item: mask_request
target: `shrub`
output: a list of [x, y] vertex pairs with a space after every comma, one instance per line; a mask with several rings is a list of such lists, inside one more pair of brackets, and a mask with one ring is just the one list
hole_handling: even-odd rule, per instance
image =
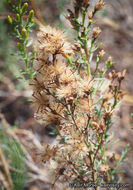
[[[74, 9], [73, 11], [69, 9], [67, 17], [76, 33], [75, 36], [76, 36], [74, 44], [73, 44], [66, 39], [64, 32], [54, 28], [55, 27], [41, 25], [38, 34], [38, 43], [36, 49], [36, 56], [33, 68], [30, 64], [27, 71], [30, 72], [33, 79], [30, 84], [33, 88], [33, 103], [35, 111], [35, 118], [46, 126], [51, 125], [56, 129], [57, 137], [57, 145], [45, 145], [41, 155], [41, 159], [46, 165], [50, 174], [51, 178], [49, 178], [51, 185], [55, 185], [57, 181], [60, 182], [67, 182], [72, 187], [81, 187], [91, 185], [95, 189], [99, 189], [98, 184], [117, 183], [117, 186], [120, 182], [118, 175], [121, 171], [119, 167], [126, 159], [126, 155], [128, 151], [129, 147], [125, 147], [120, 157], [118, 157], [114, 154], [109, 154], [109, 150], [113, 143], [111, 142], [112, 136], [110, 130], [116, 110], [124, 94], [121, 89], [121, 84], [125, 76], [126, 72], [125, 70], [117, 73], [113, 70], [110, 69], [114, 63], [111, 57], [106, 59], [104, 50], [101, 49], [97, 40], [101, 32], [100, 28], [95, 26], [94, 18], [96, 13], [103, 8], [105, 4], [103, 0], [99, 0], [91, 11], [90, 8], [90, 4], [89, 0], [75, 0], [73, 5]], [[25, 44], [23, 40], [26, 38], [26, 45], [28, 42], [28, 34], [26, 32], [27, 29], [18, 22], [20, 25], [21, 34], [22, 38], [18, 38]], [[23, 46], [19, 45], [19, 51], [23, 51]], [[29, 61], [25, 56], [23, 59]], [[10, 16], [9, 20], [12, 25], [12, 23]], [[35, 55], [33, 53], [32, 62]], [[30, 18], [30, 12], [28, 19]]]

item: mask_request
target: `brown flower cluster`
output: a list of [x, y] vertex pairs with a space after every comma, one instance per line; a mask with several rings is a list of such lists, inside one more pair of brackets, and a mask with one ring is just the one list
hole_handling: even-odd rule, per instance
[[[93, 93], [93, 87], [99, 86], [99, 81], [85, 74], [81, 76], [77, 71], [68, 65], [66, 55], [72, 56], [73, 52], [71, 46], [65, 39], [63, 33], [49, 26], [41, 28], [38, 34], [39, 38], [38, 42], [39, 42], [37, 57], [34, 66], [36, 70], [36, 75], [32, 83], [34, 91], [33, 95], [34, 99], [34, 104], [36, 111], [35, 117], [45, 125], [52, 124], [56, 125], [59, 132], [58, 140], [65, 143], [55, 147], [50, 147], [50, 145], [46, 146], [41, 158], [45, 162], [49, 161], [50, 167], [54, 168], [59, 175], [60, 170], [62, 173], [63, 179], [69, 178], [73, 179], [81, 177], [80, 167], [86, 171], [90, 170], [91, 166], [87, 164], [91, 162], [90, 154], [90, 150], [95, 152], [96, 150], [95, 144], [100, 140], [102, 144], [102, 137], [103, 133], [106, 129], [106, 122], [108, 118], [112, 113], [114, 109], [113, 104], [114, 105], [117, 92], [111, 86], [109, 80], [106, 79], [97, 92]], [[89, 180], [90, 176], [87, 172], [86, 176], [82, 176], [82, 181]], [[113, 70], [109, 75], [112, 81], [115, 74]], [[96, 113], [96, 108], [103, 112], [103, 115]], [[120, 79], [123, 74], [118, 73], [116, 78]], [[97, 101], [101, 98], [102, 101], [97, 105]]]
[[[32, 83], [34, 86], [34, 91], [33, 95], [34, 99], [34, 103], [36, 110], [36, 115], [37, 119], [41, 120], [46, 125], [52, 123], [60, 124], [62, 122], [66, 122], [72, 113], [74, 113], [76, 118], [75, 122], [80, 126], [79, 122], [85, 123], [87, 115], [84, 118], [82, 112], [87, 113], [93, 108], [93, 102], [91, 98], [88, 98], [88, 94], [89, 94], [92, 88], [93, 83], [89, 77], [81, 78], [75, 69], [69, 66], [65, 57], [72, 54], [72, 50], [71, 46], [64, 38], [64, 34], [61, 32], [48, 26], [40, 29], [39, 36], [39, 48], [37, 54], [36, 63], [35, 61], [34, 68], [36, 69], [37, 73]], [[81, 115], [80, 120], [78, 115]]]
[[[96, 78], [101, 71], [98, 67], [101, 60], [105, 53], [102, 49], [97, 55], [97, 61], [96, 68], [93, 75], [88, 75], [85, 67], [81, 68], [79, 73], [76, 68], [69, 64], [70, 59], [72, 59], [76, 62], [74, 59], [76, 52], [81, 50], [81, 46], [78, 43], [73, 46], [66, 40], [64, 33], [50, 26], [40, 27], [38, 35], [37, 57], [33, 67], [36, 71], [36, 75], [31, 83], [33, 87], [33, 104], [36, 111], [35, 116], [37, 120], [46, 126], [50, 124], [55, 125], [58, 133], [57, 139], [59, 143], [55, 146], [47, 145], [44, 148], [41, 158], [44, 163], [49, 163], [49, 168], [55, 175], [53, 183], [58, 179], [69, 182], [75, 180], [82, 182], [97, 182], [94, 174], [96, 165], [102, 157], [99, 150], [104, 145], [109, 127], [110, 127], [110, 119], [114, 111], [117, 104], [121, 99], [123, 95], [121, 89], [121, 83], [125, 75], [125, 70], [121, 73], [116, 73], [113, 70], [109, 75], [109, 79], [102, 77]], [[109, 168], [108, 164], [99, 165], [98, 172], [104, 176], [108, 172]], [[75, 11], [78, 15], [79, 8], [78, 3], [84, 7], [89, 5], [89, 1], [75, 1]], [[97, 38], [101, 31], [98, 27], [93, 29], [93, 39]], [[102, 8], [104, 4], [102, 0], [101, 0], [96, 5], [94, 10], [96, 11]], [[113, 59], [109, 58], [107, 61], [107, 68], [110, 68]], [[84, 51], [82, 57], [89, 50], [86, 46]], [[85, 56], [88, 58], [89, 54]], [[103, 153], [104, 149], [101, 150]]]

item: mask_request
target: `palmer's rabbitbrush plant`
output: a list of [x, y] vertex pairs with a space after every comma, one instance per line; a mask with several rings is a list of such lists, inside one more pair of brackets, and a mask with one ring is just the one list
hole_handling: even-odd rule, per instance
[[[125, 71], [117, 73], [114, 70], [108, 74], [108, 79], [104, 77], [110, 67], [114, 64], [110, 56], [105, 63], [105, 68], [100, 67], [105, 53], [103, 50], [98, 51], [99, 47], [97, 43], [97, 39], [101, 31], [99, 27], [93, 27], [94, 23], [93, 18], [97, 11], [101, 9], [105, 3], [101, 0], [97, 3], [92, 11], [88, 10], [90, 4], [88, 0], [78, 0], [74, 2], [74, 11], [68, 10], [69, 14], [66, 17], [71, 23], [74, 29], [77, 33], [76, 43], [73, 45], [66, 40], [64, 36], [64, 33], [50, 26], [40, 27], [40, 30], [38, 34], [39, 40], [38, 39], [39, 44], [37, 48], [37, 57], [34, 66], [36, 74], [32, 83], [33, 89], [34, 105], [36, 109], [35, 118], [46, 125], [52, 124], [58, 130], [57, 141], [59, 142], [56, 146], [46, 145], [43, 153], [42, 154], [42, 161], [48, 163], [50, 172], [54, 173], [53, 184], [58, 181], [68, 181], [71, 185], [78, 184], [91, 183], [95, 184], [104, 183], [120, 183], [116, 175], [119, 173], [118, 168], [125, 159], [128, 148], [125, 148], [120, 158], [118, 158], [114, 155], [108, 155], [109, 151], [111, 136], [109, 130], [112, 124], [112, 116], [115, 111], [116, 107], [122, 98], [124, 93], [121, 90], [121, 83], [125, 76]], [[91, 65], [93, 64], [95, 67], [91, 72]]]
[[[35, 118], [41, 123], [46, 126], [51, 125], [56, 128], [57, 134], [57, 145], [45, 145], [40, 157], [45, 164], [51, 177], [49, 180], [51, 183], [53, 189], [59, 182], [63, 183], [66, 182], [65, 186], [75, 186], [88, 184], [95, 184], [120, 183], [120, 178], [118, 174], [122, 172], [119, 167], [126, 159], [126, 155], [129, 148], [127, 145], [120, 156], [116, 154], [112, 154], [109, 150], [114, 143], [111, 142], [112, 136], [109, 129], [113, 123], [113, 117], [124, 94], [121, 89], [121, 84], [125, 76], [125, 71], [117, 73], [113, 70], [108, 71], [114, 63], [110, 56], [107, 60], [104, 58], [105, 54], [104, 50], [100, 49], [97, 39], [101, 32], [100, 28], [95, 26], [94, 15], [104, 7], [105, 3], [101, 0], [96, 3], [92, 10], [90, 10], [90, 0], [74, 0], [74, 10], [68, 10], [68, 14], [66, 17], [70, 22], [76, 33], [75, 43], [73, 44], [67, 41], [63, 32], [50, 26], [42, 26], [41, 24], [38, 34], [37, 54], [34, 63], [34, 70], [35, 74], [33, 80], [29, 83], [33, 88], [33, 104], [36, 111], [35, 114]], [[95, 185], [94, 189], [98, 190], [98, 189], [102, 188]]]

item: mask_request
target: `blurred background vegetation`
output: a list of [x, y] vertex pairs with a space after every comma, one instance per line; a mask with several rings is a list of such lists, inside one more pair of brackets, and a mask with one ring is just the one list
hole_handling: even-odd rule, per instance
[[[35, 122], [33, 115], [33, 111], [30, 104], [31, 92], [28, 82], [23, 79], [20, 70], [24, 67], [21, 60], [15, 56], [16, 52], [16, 46], [17, 40], [13, 35], [9, 24], [6, 18], [11, 11], [10, 7], [8, 5], [6, 0], [1, 0], [0, 3], [0, 121], [1, 119], [0, 128], [0, 190], [8, 189], [12, 189], [12, 183], [14, 184], [15, 190], [27, 189], [28, 190], [43, 190], [47, 189], [43, 174], [43, 168], [38, 165], [37, 160], [36, 150], [40, 147], [42, 142], [51, 143], [54, 141], [54, 136], [49, 136], [48, 133], [44, 127]], [[110, 151], [116, 151], [119, 155], [125, 144], [130, 144], [131, 149], [128, 155], [128, 161], [124, 164], [122, 169], [126, 171], [123, 175], [123, 183], [130, 183], [130, 190], [133, 190], [133, 161], [132, 163], [133, 150], [132, 125], [133, 121], [131, 115], [133, 111], [133, 87], [132, 83], [133, 77], [133, 23], [132, 25], [133, 17], [133, 5], [132, 0], [106, 0], [106, 8], [98, 14], [96, 18], [97, 24], [101, 27], [102, 31], [101, 37], [102, 41], [102, 46], [107, 53], [107, 55], [111, 55], [116, 63], [113, 68], [118, 72], [126, 69], [127, 71], [126, 79], [123, 86], [124, 91], [126, 91], [126, 95], [118, 113], [118, 120], [113, 127], [114, 134], [114, 138], [119, 138], [120, 142], [115, 145], [114, 150]], [[72, 3], [70, 0], [30, 0], [28, 1], [24, 0], [23, 2], [29, 2], [29, 10], [33, 9], [37, 18], [46, 25], [48, 24], [60, 28], [67, 33], [69, 39], [74, 40], [74, 34], [72, 29], [70, 29], [70, 24], [66, 21], [65, 16], [67, 12], [67, 9], [71, 7]], [[36, 32], [38, 27], [34, 27], [31, 35], [34, 44], [37, 40]], [[6, 165], [11, 166], [7, 169], [6, 170]], [[16, 1], [11, 0], [15, 5]], [[31, 154], [27, 155], [27, 150]], [[8, 163], [5, 165], [4, 159]], [[23, 146], [23, 149], [20, 144], [21, 142]]]

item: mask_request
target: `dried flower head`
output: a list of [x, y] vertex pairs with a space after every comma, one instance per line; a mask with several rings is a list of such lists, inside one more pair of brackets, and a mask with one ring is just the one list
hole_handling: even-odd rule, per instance
[[109, 166], [110, 165], [104, 165], [106, 164], [100, 166], [101, 171], [106, 172], [110, 169]]
[[39, 40], [38, 40], [40, 44], [39, 49], [40, 49], [40, 53], [44, 54], [44, 58], [47, 55], [61, 54], [63, 55], [67, 54], [71, 54], [72, 52], [71, 46], [65, 39], [64, 33], [61, 31], [56, 29], [49, 26], [44, 26], [46, 27], [41, 27], [39, 32], [38, 34]]
[[112, 58], [113, 57], [109, 56], [107, 61], [110, 62], [112, 62]]
[[93, 11], [89, 11], [88, 16], [89, 19], [91, 20], [93, 17]]
[[105, 55], [105, 51], [103, 50], [101, 50], [98, 55], [100, 59]]
[[95, 11], [97, 11], [101, 9], [105, 6], [105, 2], [103, 0], [99, 0], [99, 1], [95, 6]]
[[95, 27], [93, 30], [93, 38], [96, 39], [97, 39], [101, 32], [101, 29], [99, 27]]

